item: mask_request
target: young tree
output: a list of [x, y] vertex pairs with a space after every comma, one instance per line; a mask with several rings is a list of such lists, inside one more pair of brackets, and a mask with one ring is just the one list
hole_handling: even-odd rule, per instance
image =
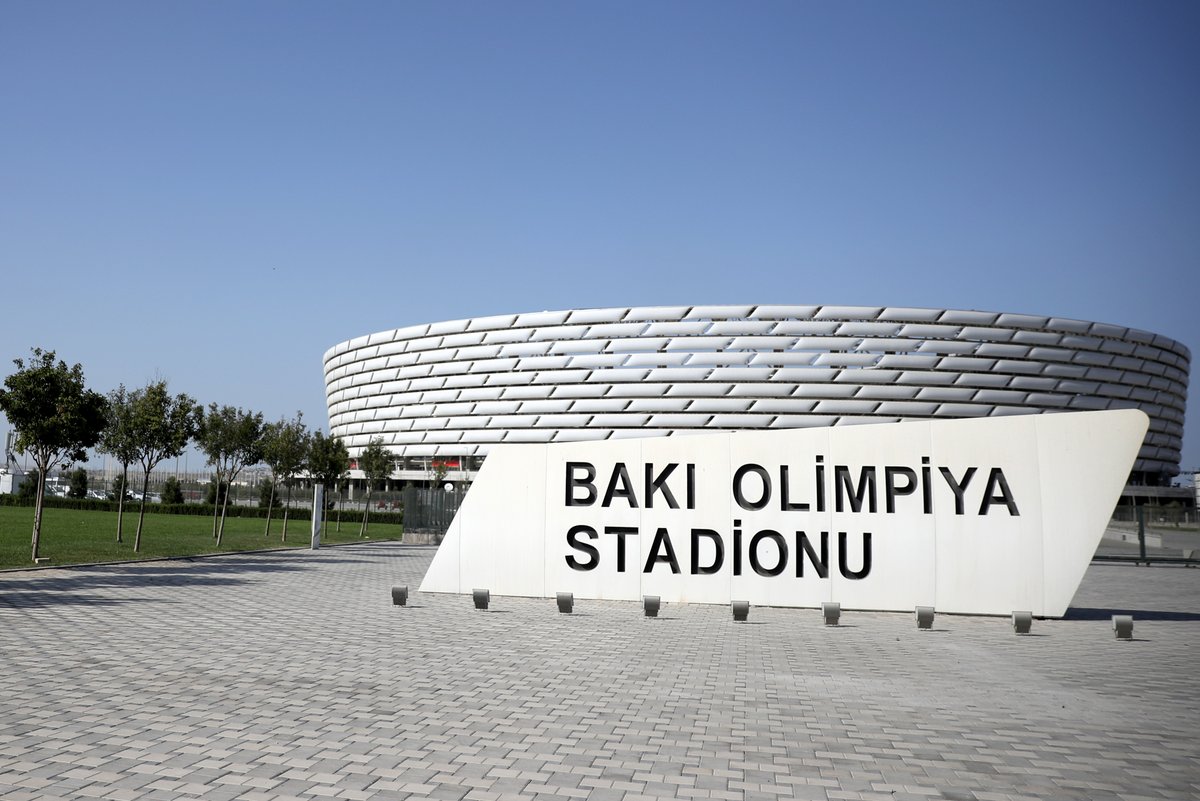
[[14, 359], [18, 370], [6, 378], [0, 393], [0, 407], [17, 433], [15, 448], [18, 453], [31, 455], [38, 469], [38, 481], [32, 537], [32, 560], [38, 560], [46, 476], [53, 467], [83, 460], [87, 449], [96, 444], [105, 424], [106, 402], [104, 396], [85, 387], [82, 368], [79, 364], [69, 367], [62, 360], [56, 361], [54, 352], [35, 348], [27, 365], [23, 359]]
[[134, 551], [139, 552], [151, 471], [163, 461], [180, 455], [196, 432], [201, 409], [191, 397], [185, 394], [170, 396], [165, 381], [160, 380], [132, 393], [133, 425], [137, 445], [136, 456], [143, 469], [143, 481], [137, 529], [135, 534]]
[[69, 489], [67, 494], [68, 498], [79, 499], [87, 498], [88, 482], [87, 470], [82, 467], [78, 467], [69, 473]]
[[311, 438], [307, 460], [309, 473], [315, 481], [323, 485], [327, 493], [336, 490], [340, 482], [344, 480], [348, 472], [349, 455], [346, 447], [339, 437], [330, 436], [326, 437], [321, 431], [315, 431]]
[[[310, 435], [302, 420], [302, 413], [298, 411], [296, 417], [290, 421], [282, 420], [264, 426], [263, 447], [263, 460], [271, 469], [274, 479], [283, 483], [287, 490], [287, 497], [284, 508], [282, 540], [286, 542], [286, 537], [291, 494], [296, 476], [304, 469], [310, 445]], [[267, 533], [269, 533], [270, 511], [268, 511]]]
[[[225, 483], [231, 485], [245, 466], [260, 463], [262, 455], [263, 414], [211, 403], [207, 412], [202, 415], [196, 438], [197, 442], [208, 458], [208, 464], [215, 468], [215, 480], [218, 485]], [[214, 505], [214, 528], [213, 535], [220, 546], [228, 502], [228, 492], [219, 505], [219, 520], [218, 507]]]
[[132, 397], [123, 384], [108, 393], [106, 419], [97, 450], [113, 457], [121, 465], [120, 486], [114, 479], [114, 493], [118, 502], [118, 509], [116, 542], [122, 543], [123, 509], [128, 491], [128, 466], [137, 459], [137, 443], [134, 429]]
[[178, 479], [174, 476], [170, 476], [165, 480], [161, 495], [163, 504], [177, 505], [185, 503], [182, 489]]
[[384, 448], [382, 438], [377, 437], [372, 439], [358, 456], [358, 466], [364, 473], [367, 491], [362, 525], [360, 529], [360, 537], [365, 537], [368, 528], [371, 492], [375, 485], [384, 481], [391, 475], [393, 468], [393, 455]]

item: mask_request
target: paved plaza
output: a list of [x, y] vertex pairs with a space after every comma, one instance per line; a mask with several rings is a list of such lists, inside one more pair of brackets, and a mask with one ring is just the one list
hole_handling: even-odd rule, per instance
[[[818, 611], [755, 607], [747, 624], [734, 624], [727, 606], [667, 605], [658, 619], [643, 618], [638, 603], [577, 601], [574, 615], [559, 614], [552, 600], [494, 597], [490, 611], [476, 611], [469, 597], [415, 594], [434, 549], [378, 543], [331, 549], [0, 574], [0, 798], [9, 801], [52, 799], [248, 799], [626, 799], [1180, 799], [1200, 797], [1200, 569], [1093, 564], [1065, 621], [1034, 621], [1034, 636], [1016, 637], [1006, 619], [938, 616], [933, 631], [917, 632], [911, 614], [843, 612], [841, 627], [826, 628]], [[1114, 610], [1135, 614], [1135, 642], [1115, 641], [1109, 620]], [[401, 583], [414, 589], [409, 608], [392, 607], [388, 590]]]

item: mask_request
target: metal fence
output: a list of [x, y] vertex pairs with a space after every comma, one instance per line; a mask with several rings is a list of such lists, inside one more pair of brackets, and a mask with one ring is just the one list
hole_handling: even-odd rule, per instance
[[446, 531], [466, 494], [466, 490], [421, 489], [409, 485], [403, 492], [403, 524], [407, 540], [412, 535], [429, 534], [439, 541]]

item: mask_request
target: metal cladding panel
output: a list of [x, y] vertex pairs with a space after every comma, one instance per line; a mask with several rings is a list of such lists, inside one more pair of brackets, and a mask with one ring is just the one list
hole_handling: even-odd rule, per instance
[[777, 323], [770, 333], [778, 335], [801, 336], [830, 336], [835, 334], [839, 326], [839, 322], [833, 321], [801, 320], [786, 320]]
[[723, 398], [707, 398], [695, 399], [687, 402], [686, 410], [694, 412], [726, 413], [733, 412], [744, 412], [750, 410], [754, 401], [744, 398], [727, 397]]
[[628, 321], [639, 321], [648, 322], [662, 320], [679, 320], [686, 314], [690, 307], [686, 306], [672, 306], [668, 307], [650, 307], [630, 308], [623, 318]]
[[709, 330], [711, 335], [726, 335], [736, 337], [768, 335], [775, 326], [775, 322], [769, 321], [726, 320], [713, 322]]
[[943, 314], [942, 310], [923, 308], [889, 307], [882, 310], [879, 315], [879, 319], [883, 320], [901, 322], [936, 322]]
[[[899, 307], [735, 305], [647, 307], [548, 311], [457, 320], [392, 329], [342, 342], [324, 352], [323, 365], [331, 429], [356, 452], [374, 432], [389, 440], [423, 414], [432, 433], [449, 442], [461, 433], [502, 439], [508, 429], [479, 429], [507, 424], [505, 419], [472, 407], [479, 402], [555, 401], [522, 408], [516, 431], [545, 412], [538, 426], [554, 437], [569, 436], [569, 429], [549, 425], [599, 427], [592, 414], [574, 407], [591, 399], [616, 402], [619, 412], [632, 402], [653, 410], [654, 419], [632, 424], [626, 409], [621, 436], [647, 424], [666, 434], [737, 421], [748, 429], [914, 418], [958, 416], [994, 415], [1135, 405], [1149, 413], [1157, 441], [1139, 457], [1139, 469], [1176, 473], [1191, 353], [1185, 346], [1161, 335], [1107, 324], [1023, 314]], [[435, 454], [441, 445], [408, 433], [393, 443], [399, 455], [415, 455], [413, 442]], [[819, 412], [837, 397], [853, 403], [844, 417]], [[467, 444], [467, 450], [485, 452], [488, 446]], [[822, 388], [833, 382], [839, 388], [833, 395]], [[452, 452], [467, 452], [459, 442]]]
[[877, 307], [848, 306], [822, 306], [813, 317], [820, 320], [875, 320], [883, 309]]
[[525, 313], [518, 315], [514, 323], [515, 327], [540, 327], [556, 325], [560, 325], [565, 322], [570, 313], [566, 311], [561, 311], [557, 312], [549, 312]]
[[684, 315], [684, 319], [710, 319], [715, 320], [738, 319], [748, 319], [754, 308], [753, 306], [694, 306]]
[[534, 342], [524, 342], [510, 343], [499, 346], [499, 351], [497, 355], [500, 357], [516, 357], [539, 356], [549, 353], [553, 343], [549, 341], [538, 341]]
[[631, 353], [625, 359], [625, 364], [631, 367], [638, 366], [667, 368], [683, 366], [690, 354], [685, 352], [665, 353], [658, 352], [656, 353]]
[[689, 408], [695, 401], [685, 398], [655, 397], [657, 398], [638, 398], [630, 401], [627, 410], [633, 412], [681, 412]]

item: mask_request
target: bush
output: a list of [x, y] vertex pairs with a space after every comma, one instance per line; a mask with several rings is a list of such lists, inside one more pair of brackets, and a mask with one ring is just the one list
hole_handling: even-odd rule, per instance
[[78, 467], [69, 473], [69, 489], [67, 495], [71, 498], [79, 499], [87, 497], [88, 485], [88, 480], [87, 471], [82, 467]]
[[218, 495], [215, 478], [206, 485], [204, 503], [209, 506], [218, 505], [225, 501], [228, 490], [228, 483], [223, 481], [220, 485], [220, 491]]
[[[16, 496], [0, 496], [1, 497], [14, 497], [18, 500], [28, 502], [29, 506], [33, 504], [36, 498], [37, 488], [39, 480], [39, 471], [35, 469], [26, 474], [20, 485]], [[12, 505], [26, 505], [25, 503]]]
[[182, 505], [184, 502], [184, 496], [179, 482], [176, 477], [172, 476], [166, 479], [162, 487], [161, 496], [163, 505]]
[[281, 507], [282, 503], [278, 492], [278, 488], [274, 486], [272, 482], [268, 481], [264, 481], [260, 484], [259, 499], [258, 506], [265, 509], [269, 504], [277, 509]]
[[107, 494], [109, 499], [115, 501], [121, 496], [122, 491], [124, 491], [124, 496], [126, 500], [130, 500], [132, 496], [129, 490], [128, 483], [123, 476], [118, 475], [113, 478], [111, 491]]
[[[43, 506], [48, 509], [72, 509], [117, 512], [117, 500], [70, 499], [47, 495]], [[181, 504], [147, 503], [146, 509], [149, 514], [175, 514], [201, 516], [212, 516], [215, 508], [210, 504]], [[232, 504], [227, 508], [226, 517], [266, 518], [268, 509], [250, 506]], [[373, 509], [370, 516], [372, 521], [393, 524], [403, 523], [401, 512], [377, 511]], [[33, 507], [33, 498], [24, 499], [17, 495], [0, 495], [0, 506]], [[310, 508], [305, 507], [293, 507], [289, 516], [293, 520], [311, 520]], [[344, 521], [349, 521], [351, 517], [343, 517]]]

